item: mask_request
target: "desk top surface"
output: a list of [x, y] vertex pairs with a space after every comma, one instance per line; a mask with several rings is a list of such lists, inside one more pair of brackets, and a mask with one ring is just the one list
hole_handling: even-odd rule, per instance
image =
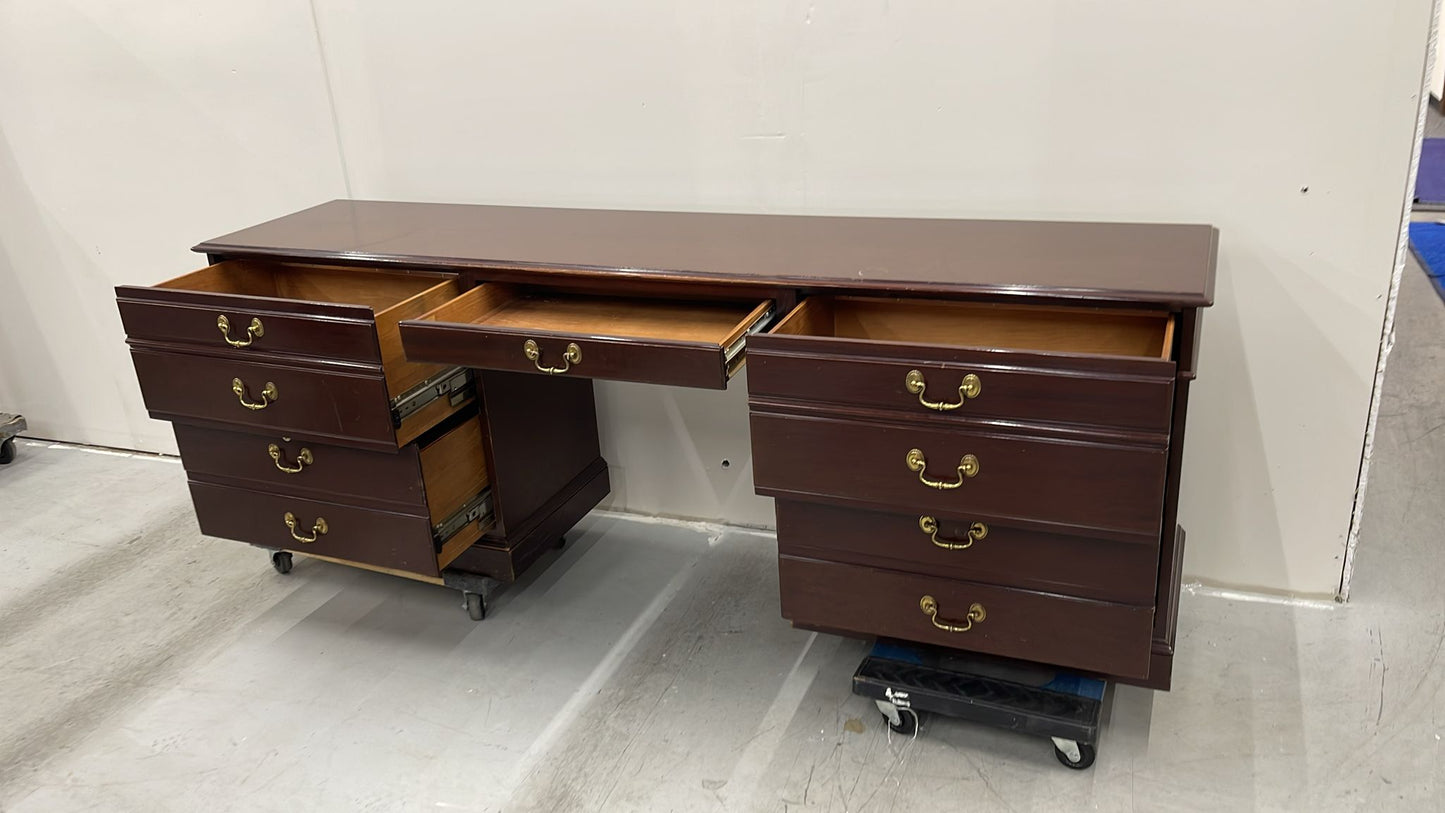
[[1191, 307], [1212, 303], [1218, 231], [1207, 225], [1047, 222], [630, 211], [336, 200], [199, 244], [194, 250], [220, 255], [358, 262], [443, 269], [499, 269], [568, 274], [600, 274], [630, 278], [912, 294], [1093, 300]]

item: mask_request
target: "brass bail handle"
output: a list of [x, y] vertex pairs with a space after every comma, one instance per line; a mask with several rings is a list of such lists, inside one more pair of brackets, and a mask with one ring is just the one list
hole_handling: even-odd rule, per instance
[[977, 398], [981, 392], [981, 380], [978, 375], [970, 373], [964, 376], [958, 390], [958, 401], [953, 403], [929, 401], [925, 397], [926, 381], [922, 371], [916, 369], [908, 371], [905, 377], [905, 386], [908, 392], [916, 395], [920, 404], [927, 408], [939, 411], [951, 411], [962, 407], [967, 399]]
[[327, 534], [329, 529], [327, 522], [324, 518], [318, 517], [313, 524], [310, 537], [306, 537], [297, 533], [296, 528], [298, 521], [294, 514], [290, 512], [286, 512], [283, 517], [283, 521], [289, 530], [293, 539], [304, 544], [316, 542], [319, 536]]
[[988, 526], [982, 522], [973, 522], [966, 535], [966, 540], [961, 542], [938, 538], [938, 527], [937, 518], [926, 515], [919, 517], [919, 526], [922, 531], [930, 536], [931, 541], [935, 546], [947, 550], [964, 550], [969, 548], [976, 542], [986, 537], [988, 533]]
[[936, 599], [930, 595], [923, 595], [920, 600], [919, 605], [922, 612], [928, 616], [933, 626], [946, 632], [955, 633], [965, 633], [970, 631], [975, 623], [981, 623], [986, 620], [987, 614], [984, 606], [979, 603], [973, 603], [970, 607], [966, 617], [963, 622], [959, 623], [938, 619], [939, 608]]
[[273, 443], [268, 446], [268, 454], [273, 461], [277, 469], [285, 473], [292, 474], [301, 472], [306, 466], [314, 463], [314, 457], [309, 448], [303, 447], [296, 456], [296, 466], [288, 466], [282, 462], [282, 451], [278, 444]]
[[960, 488], [966, 478], [972, 478], [980, 472], [980, 464], [978, 458], [972, 454], [965, 454], [960, 460], [957, 470], [958, 478], [956, 482], [948, 482], [929, 479], [926, 475], [927, 460], [921, 450], [914, 448], [907, 453], [906, 462], [908, 469], [918, 474], [919, 481], [925, 485], [940, 490], [950, 490]]
[[234, 378], [232, 384], [232, 390], [243, 407], [252, 410], [262, 410], [279, 399], [279, 390], [273, 382], [266, 382], [261, 391], [261, 400], [257, 402], [250, 402], [247, 397], [247, 388], [244, 382], [239, 378]]
[[563, 355], [564, 363], [561, 367], [545, 366], [541, 363], [541, 349], [535, 340], [529, 339], [524, 342], [524, 355], [526, 359], [532, 361], [537, 370], [547, 374], [558, 374], [565, 373], [574, 365], [579, 365], [582, 361], [582, 355], [580, 347], [575, 343], [568, 343]]
[[241, 348], [248, 347], [258, 338], [264, 336], [264, 328], [260, 318], [253, 318], [246, 329], [246, 339], [236, 339], [231, 337], [230, 333], [231, 323], [227, 316], [223, 314], [218, 316], [216, 324], [226, 343], [233, 347]]

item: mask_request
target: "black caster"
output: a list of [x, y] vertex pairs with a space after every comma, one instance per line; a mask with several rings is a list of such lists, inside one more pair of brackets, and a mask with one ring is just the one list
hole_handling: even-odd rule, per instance
[[9, 464], [15, 459], [16, 453], [16, 446], [13, 438], [7, 438], [2, 442], [0, 442], [0, 464]]
[[567, 541], [565, 535], [559, 537], [557, 544], [557, 548], [560, 549], [565, 548], [566, 543]]
[[1069, 740], [1061, 740], [1053, 737], [1054, 742], [1055, 754], [1060, 763], [1069, 768], [1077, 770], [1083, 770], [1089, 768], [1095, 761], [1096, 751], [1094, 746]]
[[918, 717], [916, 712], [911, 709], [899, 709], [899, 714], [900, 720], [898, 724], [894, 724], [891, 720], [888, 720], [889, 728], [895, 733], [905, 736], [912, 736], [917, 733], [918, 725]]
[[284, 551], [276, 551], [271, 554], [271, 563], [274, 570], [278, 573], [283, 575], [288, 573], [292, 570], [293, 562], [293, 556], [290, 552]]
[[467, 613], [473, 621], [482, 621], [485, 617], [485, 603], [482, 595], [477, 593], [464, 592], [464, 596]]
[[875, 701], [884, 719], [891, 731], [904, 736], [912, 736], [916, 734], [918, 727], [918, 713], [911, 708], [897, 706], [886, 700]]

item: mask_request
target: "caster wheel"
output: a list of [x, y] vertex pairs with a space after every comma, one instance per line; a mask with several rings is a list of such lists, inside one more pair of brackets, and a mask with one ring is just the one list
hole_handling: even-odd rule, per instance
[[1060, 763], [1069, 768], [1077, 770], [1083, 770], [1088, 768], [1094, 763], [1096, 755], [1095, 746], [1081, 743], [1069, 743], [1073, 748], [1060, 747], [1056, 742], [1055, 747], [1055, 754]]
[[485, 606], [482, 595], [475, 593], [464, 593], [465, 602], [468, 615], [473, 621], [482, 621], [485, 617]]
[[290, 552], [282, 551], [271, 553], [271, 563], [274, 570], [278, 573], [283, 575], [288, 573], [292, 570], [293, 562], [293, 557]]
[[0, 464], [7, 464], [13, 461], [16, 455], [16, 446], [13, 438], [8, 438], [0, 443]]
[[884, 718], [892, 732], [905, 736], [912, 736], [917, 733], [918, 723], [918, 717], [916, 712], [911, 709], [902, 708], [898, 709], [900, 721], [896, 726], [885, 713]]

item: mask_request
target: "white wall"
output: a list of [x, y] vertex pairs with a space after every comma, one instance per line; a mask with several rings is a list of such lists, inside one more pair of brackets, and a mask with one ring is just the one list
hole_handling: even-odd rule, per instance
[[[1333, 594], [1338, 580], [1405, 188], [1431, 12], [1431, 0], [1173, 4], [1148, 0], [946, 3], [670, 2], [385, 3], [378, 0], [314, 0], [350, 188], [357, 197], [533, 204], [804, 212], [1212, 222], [1222, 230], [1217, 305], [1206, 315], [1201, 377], [1193, 395], [1181, 514], [1191, 536], [1186, 572], [1205, 581], [1309, 594]], [[279, 146], [237, 169], [229, 142], [192, 144], [194, 188], [183, 202], [169, 187], [169, 151], [90, 135], [56, 146], [34, 132], [12, 166], [53, 176], [33, 188], [93, 201], [83, 215], [63, 214], [55, 225], [87, 243], [110, 231], [146, 233], [127, 256], [88, 258], [76, 275], [145, 282], [187, 267], [176, 255], [194, 241], [330, 196], [337, 182], [320, 74], [308, 62], [303, 2], [271, 7], [275, 25], [242, 25], [229, 49], [187, 48], [218, 26], [172, 24], [162, 43], [110, 31], [148, 62], [158, 44], [231, 133], [246, 118], [233, 105], [276, 105], [261, 113]], [[744, 387], [721, 394], [599, 384], [605, 451], [614, 466], [614, 506], [766, 524], [771, 507], [750, 493]], [[0, 127], [11, 133], [11, 86], [67, 103], [97, 93], [92, 82], [23, 74], [41, 50], [24, 31], [12, 37], [32, 58], [0, 57]], [[149, 445], [127, 366], [108, 348], [106, 386], [120, 388], [122, 404], [92, 422]], [[75, 158], [105, 164], [97, 149], [132, 165], [126, 178], [66, 172]], [[247, 93], [231, 91], [220, 64], [270, 72]], [[49, 359], [57, 370], [97, 367], [83, 349], [66, 345]], [[39, 292], [46, 256], [35, 250], [14, 265]], [[110, 314], [109, 293], [98, 284], [84, 291], [90, 312]], [[56, 42], [67, 60], [88, 60], [89, 43]], [[113, 318], [88, 343], [120, 340]], [[177, 105], [157, 102], [161, 125], [170, 131]], [[56, 432], [88, 439], [66, 416]], [[138, 84], [108, 94], [118, 99], [147, 88]], [[284, 194], [271, 186], [283, 174], [294, 181]]]
[[305, 2], [236, 3], [219, 0], [76, 2], [17, 0], [0, 3], [0, 410], [24, 413], [34, 435], [129, 448], [175, 451], [170, 425], [147, 419], [133, 375], [111, 287], [123, 283], [151, 284], [205, 264], [187, 249], [202, 238], [346, 193], [312, 18]]

